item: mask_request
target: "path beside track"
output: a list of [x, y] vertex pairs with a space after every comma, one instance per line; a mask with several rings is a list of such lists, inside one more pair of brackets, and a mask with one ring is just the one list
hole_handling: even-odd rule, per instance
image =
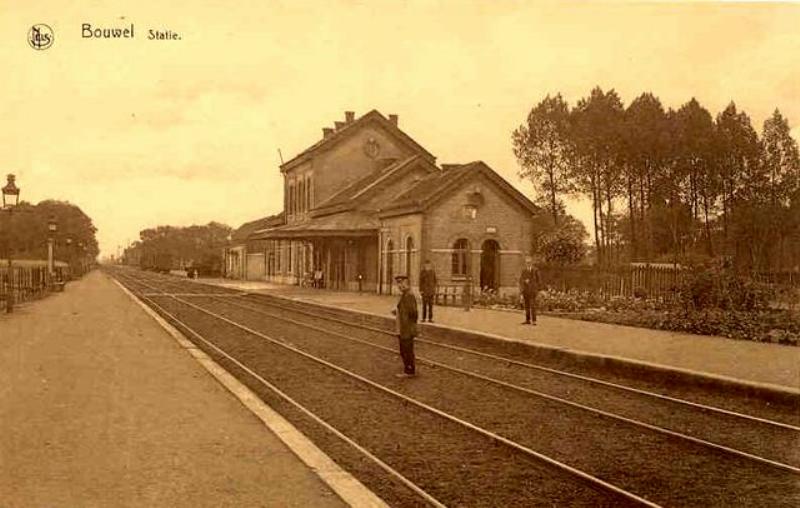
[[[394, 360], [378, 353], [377, 357], [373, 357], [374, 352], [368, 352], [361, 347], [336, 344], [337, 340], [329, 341], [326, 335], [326, 326], [320, 327], [321, 336], [308, 336], [310, 332], [303, 330], [299, 335], [295, 325], [287, 326], [253, 313], [254, 309], [240, 309], [236, 302], [245, 299], [252, 304], [258, 301], [264, 302], [263, 298], [234, 293], [209, 286], [193, 286], [178, 279], [166, 277], [154, 277], [131, 272], [131, 276], [143, 276], [146, 280], [144, 292], [150, 297], [163, 302], [188, 319], [190, 323], [200, 322], [213, 335], [219, 340], [229, 340], [228, 334], [240, 336], [242, 332], [222, 331], [221, 328], [228, 328], [232, 325], [254, 335], [259, 335], [259, 332], [253, 332], [253, 327], [272, 336], [276, 334], [280, 337], [279, 341], [288, 341], [294, 346], [300, 346], [304, 349], [309, 348], [319, 352], [326, 358], [333, 361], [338, 365], [347, 365], [355, 369], [359, 374], [394, 385], [396, 381], [390, 376]], [[512, 439], [521, 439], [539, 451], [540, 442], [534, 442], [540, 434], [548, 435], [541, 426], [552, 421], [558, 426], [564, 411], [559, 409], [561, 416], [548, 416], [543, 413], [543, 408], [536, 409], [532, 415], [525, 416], [517, 423], [516, 416], [520, 409], [531, 405], [531, 401], [527, 400], [512, 405], [509, 414], [502, 414], [505, 408], [492, 406], [491, 401], [502, 400], [508, 401], [515, 396], [508, 392], [499, 393], [497, 389], [484, 386], [479, 382], [467, 381], [437, 369], [433, 371], [424, 371], [420, 382], [407, 386], [427, 402], [435, 404], [439, 409], [460, 414], [465, 405], [471, 407], [477, 405], [474, 410], [465, 410], [470, 421], [476, 418], [490, 429], [502, 428], [501, 434]], [[778, 496], [770, 499], [770, 504], [781, 502], [781, 496], [771, 483], [776, 480], [777, 474], [751, 471], [740, 478], [738, 477], [745, 469], [750, 470], [749, 466], [729, 464], [715, 474], [711, 472], [708, 466], [712, 463], [722, 465], [713, 455], [703, 454], [697, 457], [703, 464], [690, 464], [684, 449], [667, 451], [664, 444], [654, 446], [661, 452], [674, 457], [679, 468], [684, 468], [681, 474], [672, 474], [678, 471], [669, 471], [666, 476], [675, 480], [681, 485], [687, 485], [686, 480], [693, 477], [695, 471], [702, 470], [709, 472], [711, 477], [724, 478], [731, 481], [730, 485], [726, 484], [721, 491], [707, 492], [704, 486], [696, 485], [700, 490], [688, 493], [686, 488], [663, 490], [660, 480], [655, 482], [656, 489], [652, 490], [646, 485], [654, 486], [649, 480], [638, 486], [632, 484], [634, 491], [641, 494], [646, 492], [649, 499], [671, 504], [676, 501], [674, 494], [687, 494], [693, 499], [703, 498], [704, 502], [726, 504], [733, 499], [724, 500], [716, 495], [730, 496], [735, 490], [735, 499], [753, 496], [750, 501], [758, 499], [764, 500], [763, 491], [752, 490], [762, 488]], [[635, 468], [638, 477], [649, 465], [646, 457], [652, 457], [652, 453], [647, 453], [641, 464], [638, 459], [626, 457], [631, 450], [642, 450], [643, 443], [638, 443], [638, 438], [627, 435], [623, 438], [612, 438], [601, 446], [607, 454], [620, 458], [626, 464], [636, 463]], [[243, 353], [253, 357], [254, 362], [265, 358], [268, 366], [263, 375], [275, 375], [285, 382], [287, 375], [274, 372], [279, 366], [283, 367], [284, 360], [270, 359], [274, 353], [261, 350], [264, 346], [262, 341], [243, 336], [228, 346], [244, 347]], [[577, 456], [569, 455], [568, 462], [581, 461], [593, 457], [599, 458], [601, 462], [582, 463], [578, 468], [602, 469], [610, 464], [602, 453], [590, 450], [579, 450]], [[576, 435], [570, 436], [555, 449], [548, 452], [561, 453], [563, 446], [574, 446], [585, 441], [581, 432]], [[466, 393], [474, 394], [474, 397], [456, 401], [454, 406], [448, 405], [451, 390], [453, 394]], [[573, 415], [582, 421], [561, 421], [564, 428], [581, 428], [584, 423], [582, 416]], [[317, 386], [318, 382], [306, 383], [314, 368], [310, 371], [299, 374], [304, 386]], [[623, 441], [627, 442], [626, 448], [609, 454], [614, 445]], [[780, 482], [784, 486], [794, 485], [793, 479], [784, 477]], [[616, 480], [615, 475], [609, 471], [602, 475], [605, 479]], [[527, 428], [532, 421], [538, 432], [531, 434]], [[589, 433], [593, 436], [591, 443], [598, 443], [596, 429]], [[218, 297], [208, 297], [210, 292], [221, 293]], [[222, 324], [208, 319], [212, 317], [228, 324]], [[259, 353], [253, 356], [253, 347], [259, 347]], [[556, 433], [564, 437], [564, 432], [562, 428]], [[204, 316], [197, 314], [198, 310], [208, 315]], [[795, 497], [796, 493], [790, 495], [786, 490], [788, 497]], [[443, 499], [451, 501], [449, 494]], [[541, 416], [544, 421], [535, 423]], [[261, 337], [271, 342], [273, 338]], [[713, 483], [717, 489], [721, 486], [717, 483]], [[657, 477], [662, 469], [658, 467]], [[639, 444], [633, 446], [632, 440]], [[654, 463], [664, 465], [663, 461]], [[533, 435], [533, 442], [528, 438]], [[323, 345], [330, 342], [329, 347]], [[607, 425], [601, 429], [608, 429]]]
[[[796, 347], [735, 340], [719, 337], [687, 334], [575, 320], [541, 315], [537, 327], [520, 325], [523, 316], [520, 312], [474, 308], [468, 313], [463, 308], [436, 306], [435, 311], [436, 325], [496, 335], [531, 343], [541, 344], [573, 351], [642, 362], [709, 375], [730, 378], [749, 383], [766, 384], [800, 391], [800, 347]], [[397, 297], [372, 294], [313, 289], [262, 282], [225, 279], [201, 279], [194, 282], [215, 285], [257, 293], [263, 293], [386, 316], [396, 304]]]
[[100, 272], [94, 272], [67, 286], [65, 293], [18, 307], [12, 315], [0, 316], [0, 503], [3, 507], [58, 506], [340, 506], [346, 505], [266, 427], [219, 384], [130, 298]]

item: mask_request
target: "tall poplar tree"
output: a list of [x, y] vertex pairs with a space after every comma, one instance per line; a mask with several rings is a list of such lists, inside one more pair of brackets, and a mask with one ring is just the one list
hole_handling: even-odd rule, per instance
[[526, 122], [518, 127], [512, 134], [513, 149], [520, 166], [519, 177], [530, 179], [537, 191], [542, 193], [555, 225], [559, 224], [559, 218], [564, 208], [560, 198], [575, 191], [570, 176], [571, 167], [570, 163], [571, 149], [568, 130], [569, 107], [560, 94], [553, 97], [548, 96], [529, 112]]

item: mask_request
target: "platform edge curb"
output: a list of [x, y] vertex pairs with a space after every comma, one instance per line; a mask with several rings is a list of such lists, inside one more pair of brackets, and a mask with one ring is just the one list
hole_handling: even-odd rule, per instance
[[153, 310], [140, 300], [117, 280], [109, 275], [112, 281], [164, 329], [168, 333], [205, 369], [243, 405], [250, 411], [294, 454], [340, 498], [351, 507], [390, 508], [385, 502], [350, 473], [337, 464], [332, 459], [291, 423], [264, 402], [253, 392], [228, 372]]
[[[771, 399], [785, 400], [795, 404], [800, 403], [800, 390], [786, 386], [739, 379], [722, 375], [611, 355], [607, 355], [545, 344], [442, 324], [421, 324], [422, 329], [429, 327], [470, 335], [501, 342], [510, 342], [534, 349], [574, 359], [581, 362], [589, 362], [598, 365], [612, 366], [630, 371], [647, 371], [669, 376], [677, 380], [709, 386], [731, 388], [749, 394]], [[271, 297], [299, 302], [344, 312], [348, 312], [388, 320], [392, 318], [377, 313], [327, 304], [303, 298], [261, 293]]]

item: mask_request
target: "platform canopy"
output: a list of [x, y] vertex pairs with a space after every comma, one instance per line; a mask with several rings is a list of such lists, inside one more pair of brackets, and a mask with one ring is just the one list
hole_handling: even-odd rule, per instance
[[329, 237], [363, 237], [377, 235], [379, 227], [379, 220], [362, 213], [354, 212], [346, 212], [320, 217], [316, 217], [304, 223], [292, 224], [256, 231], [250, 236], [250, 240], [271, 239], [295, 239]]

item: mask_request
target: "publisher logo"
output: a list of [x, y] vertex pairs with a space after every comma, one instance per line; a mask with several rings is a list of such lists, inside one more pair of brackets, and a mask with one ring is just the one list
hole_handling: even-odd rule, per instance
[[45, 50], [52, 46], [54, 40], [54, 36], [52, 28], [45, 24], [35, 24], [30, 29], [28, 33], [28, 42], [31, 47], [36, 50]]

